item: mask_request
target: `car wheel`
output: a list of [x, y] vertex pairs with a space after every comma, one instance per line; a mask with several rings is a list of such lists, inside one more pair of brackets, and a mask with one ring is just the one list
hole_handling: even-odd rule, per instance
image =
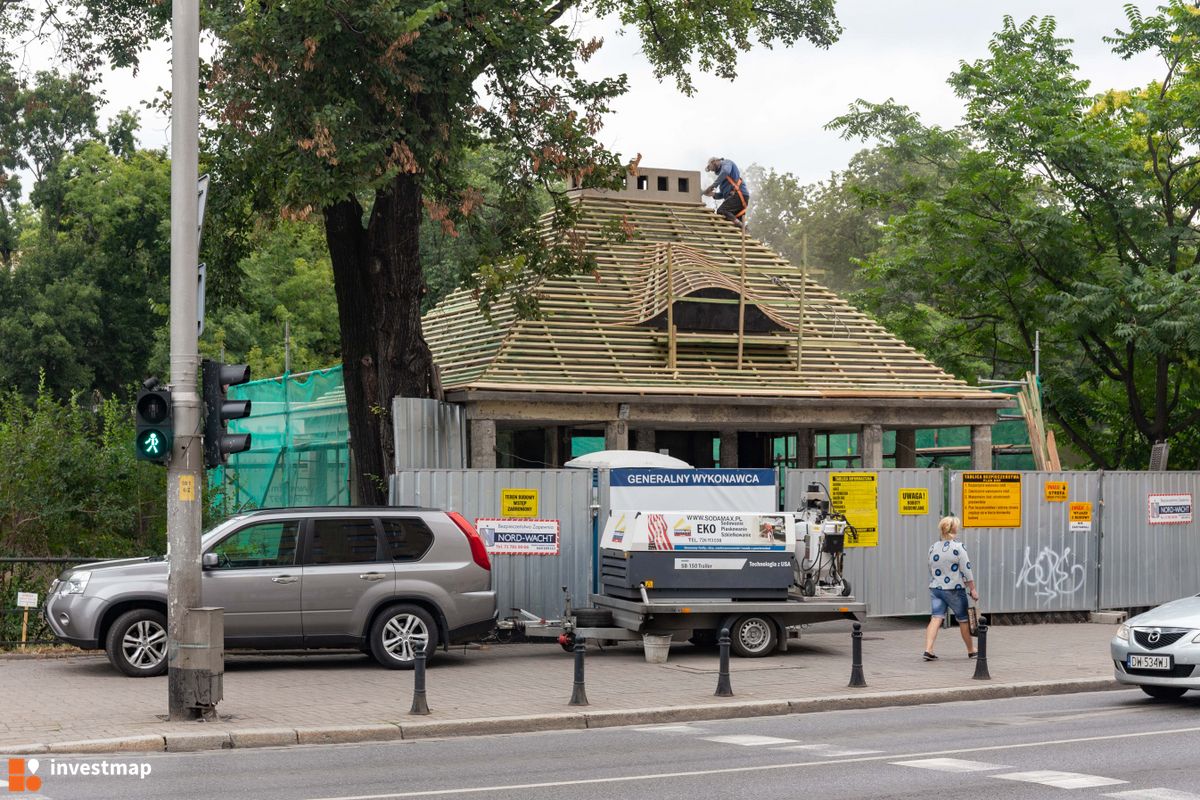
[[130, 677], [152, 677], [164, 674], [167, 670], [167, 621], [165, 615], [153, 609], [141, 608], [126, 612], [118, 617], [109, 628], [105, 641], [105, 652], [110, 662], [117, 670]]
[[1152, 698], [1159, 700], [1175, 700], [1181, 698], [1188, 689], [1169, 686], [1145, 685], [1139, 686], [1143, 692]]
[[385, 609], [376, 619], [371, 629], [369, 639], [372, 654], [381, 665], [390, 669], [413, 669], [417, 650], [424, 644], [427, 659], [432, 657], [438, 643], [438, 632], [436, 624], [428, 612], [419, 607], [410, 605], [397, 605]]
[[740, 657], [754, 658], [767, 656], [775, 649], [778, 639], [776, 628], [773, 620], [767, 616], [747, 615], [737, 619], [731, 630], [731, 650]]

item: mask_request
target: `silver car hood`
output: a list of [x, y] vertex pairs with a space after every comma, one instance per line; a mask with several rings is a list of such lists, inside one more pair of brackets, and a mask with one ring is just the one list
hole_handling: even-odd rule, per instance
[[1200, 596], [1193, 596], [1180, 599], [1167, 603], [1130, 619], [1127, 624], [1133, 627], [1174, 627], [1200, 629]]
[[69, 574], [83, 572], [95, 572], [106, 576], [121, 576], [166, 574], [168, 570], [166, 561], [162, 556], [121, 559], [75, 565], [63, 571], [59, 576], [60, 580], [65, 580]]

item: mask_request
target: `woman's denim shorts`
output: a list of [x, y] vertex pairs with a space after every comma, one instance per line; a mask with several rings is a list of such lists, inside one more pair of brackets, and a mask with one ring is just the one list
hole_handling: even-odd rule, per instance
[[930, 588], [932, 610], [931, 615], [937, 617], [945, 617], [948, 606], [957, 620], [964, 623], [967, 619], [967, 596], [965, 588], [948, 590], [940, 588]]

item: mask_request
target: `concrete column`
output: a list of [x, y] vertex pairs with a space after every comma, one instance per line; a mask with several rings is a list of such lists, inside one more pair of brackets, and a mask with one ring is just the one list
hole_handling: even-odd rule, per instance
[[634, 430], [635, 449], [639, 451], [656, 452], [657, 448], [656, 443], [656, 430], [651, 428], [639, 428]]
[[861, 426], [859, 437], [859, 448], [862, 467], [868, 469], [877, 469], [882, 468], [883, 461], [882, 442], [882, 426], [878, 424], [869, 424]]
[[991, 425], [976, 425], [971, 428], [972, 433], [971, 440], [971, 451], [972, 469], [979, 470], [989, 470], [993, 469], [992, 458], [992, 434]]
[[797, 441], [796, 460], [797, 468], [802, 469], [807, 469], [812, 468], [814, 461], [814, 441], [812, 429], [802, 428], [797, 431]]
[[496, 447], [497, 441], [496, 424], [495, 420], [483, 419], [472, 419], [470, 423], [470, 467], [478, 469], [493, 469], [497, 467]]
[[607, 450], [629, 450], [629, 445], [628, 426], [626, 420], [613, 420], [605, 423], [605, 445]]
[[895, 465], [899, 468], [914, 468], [916, 464], [916, 430], [909, 428], [895, 430]]
[[724, 468], [738, 468], [738, 431], [731, 429], [722, 429], [720, 432], [719, 467]]

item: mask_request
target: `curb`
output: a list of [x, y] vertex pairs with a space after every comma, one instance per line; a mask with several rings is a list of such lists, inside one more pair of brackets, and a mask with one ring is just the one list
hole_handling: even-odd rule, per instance
[[320, 744], [380, 742], [551, 731], [596, 729], [628, 725], [674, 723], [908, 706], [953, 702], [1105, 691], [1131, 688], [1106, 677], [1046, 682], [987, 684], [939, 689], [847, 694], [790, 700], [742, 701], [715, 704], [437, 721], [422, 721], [312, 727], [243, 729], [226, 732], [176, 732], [115, 738], [0, 746], [0, 752], [18, 755], [49, 753], [122, 753], [181, 752]]

